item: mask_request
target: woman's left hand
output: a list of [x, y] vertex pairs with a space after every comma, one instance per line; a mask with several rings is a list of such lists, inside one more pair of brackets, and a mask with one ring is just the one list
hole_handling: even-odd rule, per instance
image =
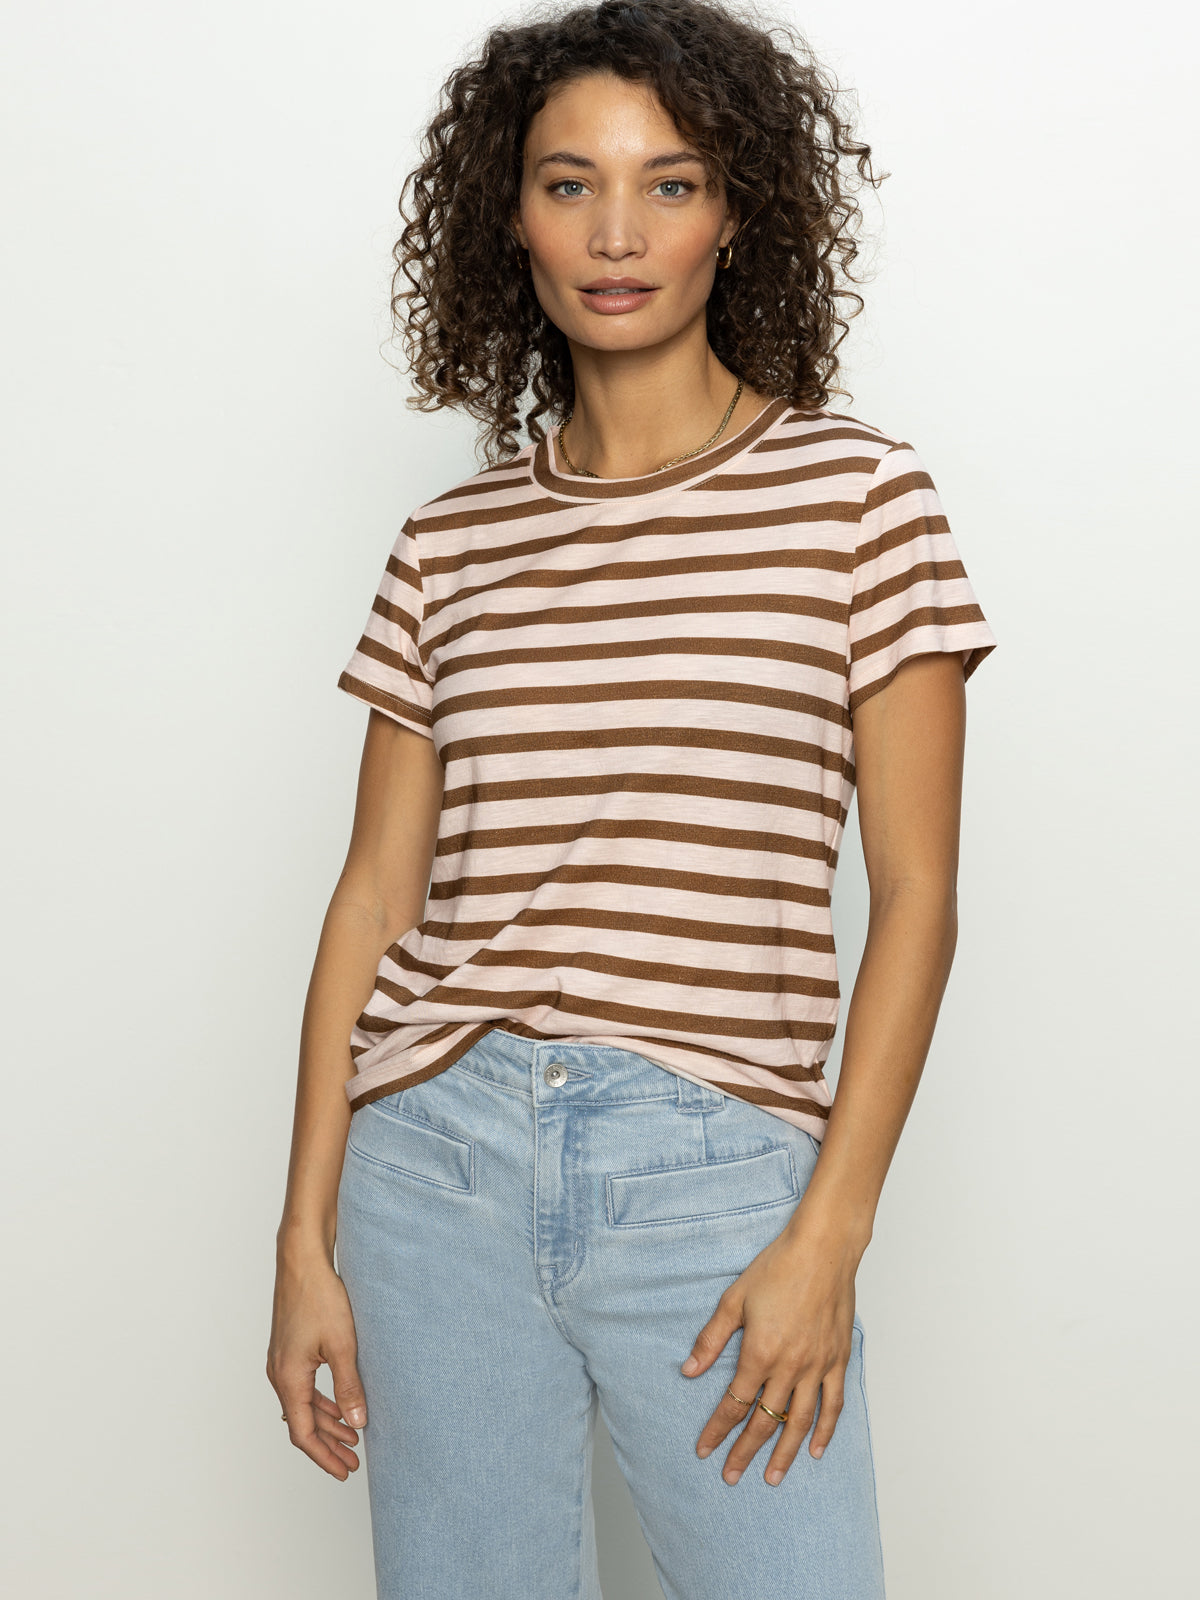
[[791, 1465], [813, 1421], [819, 1398], [821, 1411], [808, 1451], [818, 1459], [833, 1436], [844, 1402], [844, 1377], [850, 1356], [855, 1305], [855, 1277], [861, 1254], [845, 1236], [798, 1222], [795, 1216], [785, 1231], [757, 1255], [721, 1296], [714, 1314], [701, 1330], [682, 1372], [691, 1377], [709, 1369], [739, 1325], [743, 1330], [737, 1367], [731, 1384], [697, 1439], [697, 1455], [706, 1456], [741, 1422], [746, 1422], [722, 1469], [725, 1482], [734, 1483], [764, 1443], [776, 1435], [780, 1422], [760, 1409], [759, 1401], [777, 1412], [789, 1412], [764, 1474], [769, 1483], [778, 1483]]

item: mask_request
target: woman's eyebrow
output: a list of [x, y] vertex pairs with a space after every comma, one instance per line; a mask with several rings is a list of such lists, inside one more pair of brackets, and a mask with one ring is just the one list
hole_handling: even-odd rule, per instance
[[[561, 150], [542, 156], [535, 164], [535, 171], [552, 164], [565, 164], [587, 169], [595, 169], [596, 163], [589, 158], [566, 150]], [[674, 166], [687, 162], [703, 165], [702, 158], [693, 151], [681, 150], [653, 157], [647, 160], [643, 165], [645, 170], [656, 170], [660, 168]]]

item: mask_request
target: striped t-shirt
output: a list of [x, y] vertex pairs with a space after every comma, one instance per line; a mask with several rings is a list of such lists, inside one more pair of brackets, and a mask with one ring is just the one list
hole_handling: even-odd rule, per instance
[[418, 507], [398, 534], [360, 640], [338, 686], [435, 742], [446, 779], [425, 919], [389, 946], [349, 1041], [356, 1074], [345, 1085], [352, 1109], [444, 1071], [493, 1026], [529, 1038], [622, 1047], [823, 1137], [832, 1098], [823, 1072], [840, 1011], [830, 895], [855, 779], [852, 714], [913, 655], [956, 651], [968, 678], [997, 644], [966, 575], [934, 485], [912, 446], [852, 417], [775, 399], [733, 438], [663, 473], [603, 480], [563, 471], [551, 435]]

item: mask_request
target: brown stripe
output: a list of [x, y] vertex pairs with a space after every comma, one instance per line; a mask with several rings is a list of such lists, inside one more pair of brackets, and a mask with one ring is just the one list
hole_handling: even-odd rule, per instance
[[[855, 473], [869, 477], [878, 466], [878, 457], [847, 457], [836, 460], [820, 460], [799, 463], [775, 472], [743, 473], [731, 472], [695, 485], [688, 486], [687, 493], [730, 491], [750, 493], [795, 485]], [[795, 439], [783, 441], [794, 450], [797, 444]]]
[[518, 799], [576, 797], [614, 793], [673, 794], [733, 801], [748, 806], [778, 806], [817, 812], [842, 825], [848, 815], [837, 796], [816, 793], [799, 787], [663, 773], [622, 772], [561, 778], [542, 777], [518, 780], [476, 781], [444, 788], [442, 809], [448, 811], [463, 806]]
[[[415, 645], [419, 643], [419, 625], [408, 603], [398, 605], [390, 600], [381, 592], [377, 592], [372, 603], [372, 611], [407, 633]], [[419, 598], [415, 604], [416, 611], [420, 612], [422, 608]]]
[[[651, 1044], [656, 1042], [669, 1043], [675, 1050], [685, 1050], [689, 1053], [719, 1063], [723, 1068], [733, 1062], [762, 1070], [762, 1063], [755, 1063], [724, 1048], [712, 1047], [690, 1040], [663, 1039], [659, 1041], [647, 1038], [646, 1043]], [[807, 1067], [800, 1063], [766, 1068], [773, 1075], [788, 1081], [823, 1081], [822, 1062]]]
[[[934, 648], [926, 651], [918, 651], [904, 657], [893, 665], [882, 676], [856, 688], [850, 696], [849, 709], [852, 717], [866, 699], [871, 697], [892, 682], [902, 665], [919, 654], [957, 653], [961, 656], [962, 652], [948, 652]], [[972, 650], [964, 666], [964, 682], [995, 646], [986, 644]], [[927, 620], [942, 620], [936, 617]]]
[[679, 845], [791, 857], [826, 860], [823, 841], [766, 831], [638, 818], [595, 818], [549, 825], [543, 821], [511, 827], [473, 827], [466, 831], [438, 837], [435, 858], [498, 849], [518, 853], [523, 849], [537, 849], [591, 838], [664, 840]]
[[[714, 515], [697, 508], [688, 515], [648, 515], [638, 520], [619, 522], [592, 522], [571, 531], [571, 542], [578, 546], [616, 544], [634, 536], [684, 536], [693, 531], [737, 532], [764, 529], [778, 530], [809, 523], [858, 524], [862, 505], [859, 500], [827, 501]], [[504, 545], [488, 546], [474, 541], [459, 552], [422, 559], [422, 569], [433, 573], [454, 572], [473, 565], [516, 559], [563, 548], [561, 525], [564, 507], [556, 502], [547, 513], [547, 501], [540, 499], [527, 505], [476, 509], [457, 515], [421, 520], [421, 533], [477, 529], [512, 521], [514, 537]], [[552, 514], [560, 524], [559, 530], [538, 538], [520, 538], [519, 525]]]
[[[420, 568], [405, 561], [392, 549], [388, 554], [385, 565], [387, 572], [399, 581], [410, 587], [419, 595], [421, 590], [421, 579]], [[403, 542], [415, 544], [415, 536], [416, 530], [414, 520], [410, 517], [403, 525], [402, 534], [406, 536]]]
[[[581, 640], [588, 638], [585, 629], [598, 623], [709, 614], [812, 616], [843, 627], [849, 614], [849, 589], [845, 603], [811, 595], [761, 594], [666, 596], [644, 602], [626, 601], [611, 604], [547, 606], [516, 612], [491, 611], [461, 619], [428, 640], [425, 655], [437, 648], [444, 650], [464, 635], [522, 628], [568, 626], [580, 629]], [[538, 653], [580, 648], [590, 653], [598, 653], [595, 638], [578, 646], [538, 646]], [[690, 635], [675, 642], [675, 653], [690, 653]], [[737, 641], [741, 651], [748, 652], [761, 641], [751, 638]], [[822, 654], [818, 659], [842, 660], [831, 652]]]
[[475, 875], [431, 882], [428, 899], [432, 904], [463, 895], [481, 896], [532, 891], [545, 884], [609, 883], [656, 890], [670, 888], [690, 893], [737, 898], [761, 899], [775, 897], [790, 903], [824, 907], [829, 904], [829, 888], [768, 879], [732, 878], [728, 876], [668, 870], [662, 867], [642, 867], [619, 863], [576, 865], [563, 863], [546, 872], [516, 872], [483, 876]]
[[853, 596], [850, 609], [853, 616], [876, 605], [884, 600], [904, 594], [918, 583], [932, 581], [950, 582], [966, 576], [961, 562], [957, 560], [919, 562], [881, 581], [871, 588], [861, 590]]
[[[422, 1043], [443, 1038], [448, 1038], [463, 1025], [458, 1022], [445, 1022], [440, 1024], [430, 1025], [421, 1034]], [[382, 1021], [365, 1010], [356, 1018], [355, 1027], [360, 1030], [368, 1028], [378, 1032]], [[352, 1053], [356, 1056], [364, 1053], [364, 1047], [352, 1047]], [[386, 1031], [394, 1031], [390, 1027]]]
[[[797, 451], [836, 441], [852, 441], [876, 445], [887, 443], [881, 434], [870, 431], [865, 425], [851, 426], [831, 426], [789, 433], [777, 432], [773, 437], [759, 441], [749, 454], [760, 454], [784, 450]], [[858, 457], [852, 455], [835, 459], [832, 464], [836, 466], [841, 462], [854, 463], [864, 460], [868, 463], [865, 470], [873, 474], [878, 465], [879, 456]], [[852, 465], [845, 470], [855, 470]]]
[[[567, 1015], [662, 1029], [676, 1029], [694, 1035], [702, 1033], [722, 1037], [766, 1040], [787, 1039], [823, 1042], [833, 1037], [836, 1025], [793, 1019], [767, 1020], [760, 1018], [712, 1016], [691, 1010], [676, 1012], [573, 995], [557, 987], [548, 992], [534, 989], [496, 990], [458, 988], [449, 991], [438, 986], [420, 996], [424, 1004], [460, 1005], [506, 1011], [545, 1007]], [[410, 1004], [416, 997], [412, 992], [381, 977], [376, 988], [401, 1004]], [[359, 1026], [364, 1033], [390, 1033], [396, 1025], [386, 1020], [365, 1016]], [[798, 1076], [808, 1069], [793, 1068]]]
[[535, 446], [530, 459], [531, 476], [543, 489], [570, 500], [619, 499], [647, 493], [658, 493], [688, 482], [699, 474], [713, 471], [748, 447], [789, 410], [790, 402], [784, 398], [772, 399], [745, 427], [717, 446], [666, 471], [626, 478], [592, 480], [557, 474], [551, 462], [552, 451], [547, 436]]
[[[497, 576], [475, 586], [464, 585], [455, 589], [450, 597], [427, 606], [429, 616], [449, 604], [469, 602], [481, 594], [505, 593], [513, 590], [567, 588], [586, 582], [617, 582], [647, 584], [655, 580], [729, 572], [776, 572], [782, 569], [807, 571], [822, 570], [849, 574], [854, 562], [849, 552], [834, 548], [782, 546], [747, 550], [616, 561], [582, 567], [530, 567], [505, 577]], [[455, 563], [449, 570], [484, 564], [475, 559], [466, 564], [448, 556], [445, 561]], [[705, 519], [705, 532], [714, 526], [712, 519]], [[513, 559], [489, 555], [486, 561]], [[432, 560], [425, 565], [432, 575], [435, 564]], [[608, 543], [612, 540], [586, 542]]]
[[763, 684], [677, 678], [662, 680], [619, 680], [607, 683], [562, 683], [547, 685], [523, 685], [502, 689], [475, 691], [441, 699], [436, 712], [439, 718], [487, 709], [532, 706], [567, 706], [588, 704], [625, 706], [634, 701], [671, 701], [681, 705], [706, 702], [761, 707], [803, 715], [840, 726], [844, 720], [844, 705], [796, 690], [782, 690]]
[[988, 655], [997, 647], [994, 643], [978, 646], [971, 650], [965, 661], [964, 670], [964, 679], [968, 678]]
[[[863, 505], [864, 515], [915, 490], [934, 490], [932, 479], [924, 469], [915, 469], [893, 478], [873, 481], [866, 494]], [[911, 448], [905, 446], [896, 448]]]
[[[400, 1089], [431, 1079], [452, 1065], [494, 1026], [490, 1021], [486, 1021], [470, 1031], [433, 1063], [415, 1072], [408, 1072], [354, 1096], [348, 1101], [352, 1113], [362, 1107], [396, 1092]], [[363, 1054], [365, 1050], [352, 1051], [353, 1058]]]
[[[541, 732], [469, 737], [450, 741], [441, 746], [441, 759], [446, 768], [454, 760], [472, 760], [491, 755], [545, 751], [563, 753], [574, 750], [613, 749], [644, 746], [731, 751], [804, 763], [849, 775], [849, 769], [841, 753], [807, 741], [757, 735], [730, 729], [656, 727], [652, 728], [618, 728], [558, 729]], [[839, 719], [849, 728], [848, 711]], [[440, 714], [435, 707], [434, 719]]]
[[[489, 670], [520, 664], [558, 665], [568, 661], [596, 660], [607, 661], [659, 655], [717, 656], [723, 659], [775, 660], [808, 667], [840, 676], [846, 671], [844, 653], [784, 639], [748, 637], [702, 637], [691, 635], [685, 639], [666, 637], [627, 640], [609, 636], [569, 645], [519, 647], [510, 645], [495, 651], [462, 651], [438, 662], [438, 684], [462, 670]], [[524, 619], [528, 623], [541, 622], [541, 615]]]
[[820, 1118], [827, 1121], [830, 1109], [821, 1102], [801, 1097], [790, 1097], [770, 1089], [713, 1079], [712, 1086], [732, 1096], [764, 1108], [772, 1107], [792, 1110]]
[[922, 513], [905, 523], [888, 529], [874, 540], [864, 541], [856, 549], [855, 570], [875, 560], [888, 551], [905, 547], [927, 535], [937, 543], [939, 536], [949, 532], [947, 519], [943, 515], [934, 513]]
[[854, 643], [851, 650], [851, 662], [857, 662], [885, 650], [916, 629], [927, 626], [948, 627], [982, 620], [982, 613], [976, 604], [969, 603], [958, 606], [946, 607], [927, 607], [912, 611], [892, 625]]
[[[521, 972], [550, 971], [582, 971], [681, 988], [751, 994], [795, 994], [823, 1000], [837, 1000], [841, 993], [836, 980], [789, 973], [749, 973], [706, 966], [690, 966], [624, 958], [596, 952], [565, 952], [522, 947], [509, 950], [481, 949], [473, 954], [468, 965], [473, 969], [516, 969]], [[458, 970], [458, 966], [424, 962], [405, 954], [402, 962], [393, 962], [407, 975], [417, 974], [443, 980]], [[434, 997], [440, 1004], [458, 1004], [458, 995], [477, 991], [447, 986], [440, 980], [434, 990], [422, 992], [424, 1002]], [[376, 988], [408, 1003], [416, 997], [415, 992], [386, 975], [378, 976]]]
[[808, 424], [832, 415], [826, 408], [820, 407], [806, 406], [801, 403], [795, 403], [793, 409], [787, 412], [781, 419], [782, 425], [794, 425], [800, 423]]
[[437, 505], [487, 494], [493, 494], [509, 488], [528, 490], [530, 484], [528, 459], [517, 456], [506, 462], [482, 469], [479, 477], [466, 480], [427, 501], [425, 505]]
[[[490, 943], [503, 929], [560, 926], [609, 929], [632, 935], [647, 934], [680, 940], [689, 939], [705, 944], [716, 942], [808, 951], [827, 956], [836, 955], [833, 935], [774, 924], [747, 925], [648, 915], [627, 910], [617, 912], [588, 907], [534, 909], [528, 906], [515, 917], [489, 921], [442, 922], [430, 919], [418, 925], [423, 938], [466, 943], [476, 947]], [[384, 954], [399, 965], [400, 946], [398, 940]], [[430, 975], [442, 975], [441, 968], [429, 968]]]
[[383, 710], [404, 715], [426, 726], [431, 726], [431, 715], [419, 705], [385, 691], [354, 677], [347, 671], [343, 671], [337, 681], [337, 686]]
[[391, 648], [365, 633], [359, 640], [356, 650], [361, 655], [377, 661], [391, 669], [406, 674], [415, 687], [428, 693], [431, 687], [429, 680], [402, 653]]

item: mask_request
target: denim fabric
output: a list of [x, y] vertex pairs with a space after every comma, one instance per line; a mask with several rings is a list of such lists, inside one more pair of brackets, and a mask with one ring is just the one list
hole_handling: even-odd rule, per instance
[[537, 1042], [493, 1029], [447, 1070], [354, 1112], [338, 1198], [337, 1261], [354, 1313], [369, 1420], [362, 1435], [380, 1600], [600, 1600], [590, 1482], [593, 1428], [600, 1407], [667, 1600], [882, 1600], [884, 1584], [864, 1374], [862, 1320], [855, 1318], [843, 1413], [823, 1459], [813, 1460], [805, 1442], [779, 1487], [763, 1480], [772, 1445], [764, 1443], [735, 1486], [721, 1472], [742, 1423], [703, 1461], [694, 1444], [737, 1367], [740, 1328], [709, 1371], [689, 1380], [678, 1370], [723, 1291], [787, 1223], [813, 1171], [820, 1148], [810, 1135], [757, 1107], [675, 1074], [633, 1051], [575, 1043]]

